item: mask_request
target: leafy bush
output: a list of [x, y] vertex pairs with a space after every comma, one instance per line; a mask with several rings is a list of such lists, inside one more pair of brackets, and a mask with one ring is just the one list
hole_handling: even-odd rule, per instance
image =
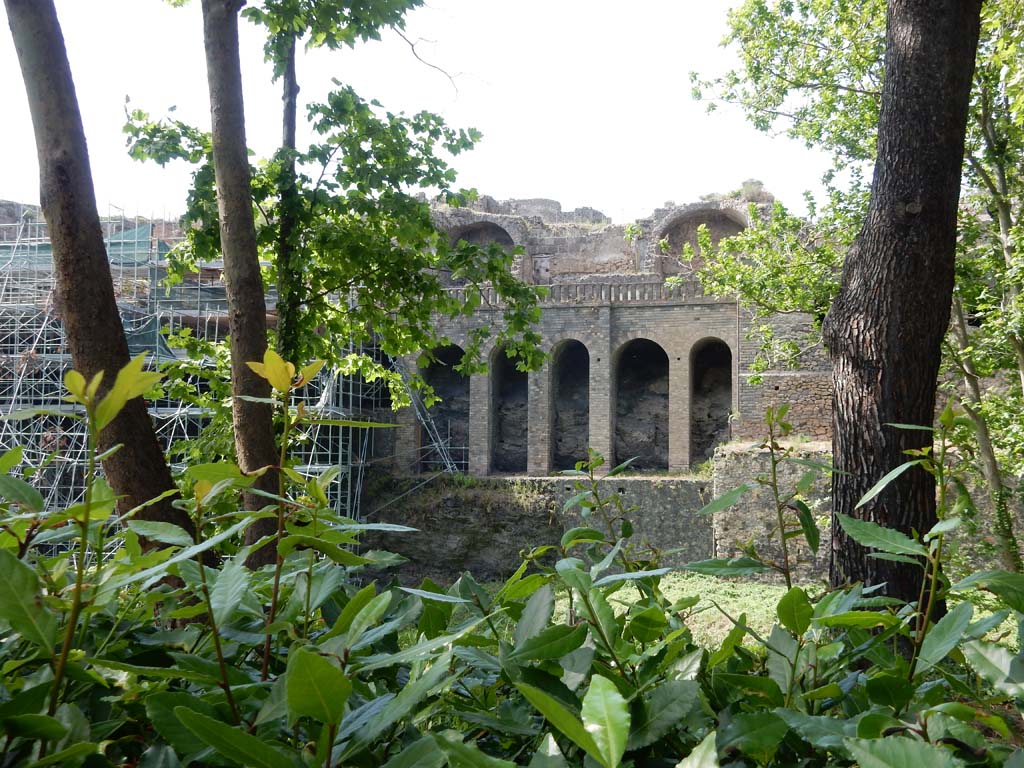
[[[656, 552], [632, 543], [631, 508], [598, 494], [596, 453], [573, 472], [583, 525], [567, 531], [558, 546], [529, 550], [520, 568], [494, 591], [485, 589], [467, 574], [448, 589], [426, 580], [416, 588], [362, 581], [365, 568], [385, 569], [396, 557], [354, 548], [362, 530], [408, 530], [399, 526], [362, 524], [329, 513], [324, 490], [331, 477], [304, 479], [283, 462], [282, 485], [261, 514], [277, 517], [278, 533], [246, 548], [239, 543], [255, 516], [235, 510], [234, 495], [253, 480], [228, 462], [193, 466], [184, 475], [185, 505], [196, 522], [198, 539], [171, 525], [116, 516], [114, 494], [89, 463], [86, 501], [67, 510], [46, 511], [28, 473], [16, 474], [17, 449], [0, 459], [5, 522], [0, 540], [0, 714], [3, 765], [130, 766], [238, 765], [277, 768], [305, 766], [575, 766], [860, 765], [1017, 766], [1024, 762], [1010, 725], [1024, 691], [1022, 659], [985, 636], [1011, 612], [1024, 610], [1024, 576], [983, 572], [950, 587], [939, 571], [943, 537], [957, 522], [950, 516], [918, 540], [865, 522], [843, 520], [848, 534], [880, 555], [914, 563], [938, 598], [984, 588], [1008, 607], [977, 621], [967, 600], [933, 623], [916, 605], [901, 605], [857, 584], [813, 599], [799, 586], [786, 591], [775, 608], [776, 623], [765, 633], [749, 626], [744, 614], [729, 617], [733, 628], [717, 648], [696, 646], [687, 622], [698, 598], [668, 599]], [[101, 399], [99, 383], [70, 373], [66, 383], [94, 437], [124, 401], [152, 385], [152, 376], [133, 363]], [[289, 391], [310, 376], [271, 354], [255, 369], [272, 382], [287, 430], [309, 415], [289, 407]], [[243, 564], [255, 547], [275, 546], [277, 563], [253, 572]], [[943, 480], [942, 457], [912, 457]], [[113, 534], [122, 540], [113, 558], [98, 557]], [[788, 524], [781, 505], [780, 536], [804, 529]]]

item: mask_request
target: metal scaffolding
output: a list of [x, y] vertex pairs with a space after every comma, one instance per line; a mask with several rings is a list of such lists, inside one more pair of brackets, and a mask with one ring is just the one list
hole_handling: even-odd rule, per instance
[[[62, 381], [71, 364], [61, 327], [59, 303], [55, 295], [52, 251], [45, 222], [35, 207], [20, 206], [14, 223], [0, 224], [0, 412], [5, 415], [36, 408], [72, 413], [74, 406], [63, 402]], [[197, 338], [220, 339], [227, 334], [227, 301], [219, 262], [205, 264], [173, 286], [165, 285], [170, 251], [183, 240], [175, 223], [120, 215], [101, 220], [117, 299], [132, 355], [147, 351], [152, 365], [173, 365], [186, 359], [183, 351], [169, 346], [166, 334], [188, 327]], [[0, 420], [0, 452], [22, 445], [24, 467], [41, 467], [34, 478], [50, 509], [63, 508], [82, 497], [86, 442], [82, 423], [56, 414], [21, 420]], [[312, 477], [334, 468], [339, 473], [328, 492], [337, 513], [357, 518], [363, 471], [373, 452], [374, 430], [340, 425], [308, 425], [299, 431], [292, 454], [300, 473]], [[386, 385], [326, 370], [297, 396], [322, 419], [377, 420], [391, 408]], [[210, 416], [204, 409], [164, 396], [148, 404], [160, 438], [166, 449], [180, 441], [197, 437]], [[343, 352], [378, 354], [375, 349], [355, 348], [346, 341]]]

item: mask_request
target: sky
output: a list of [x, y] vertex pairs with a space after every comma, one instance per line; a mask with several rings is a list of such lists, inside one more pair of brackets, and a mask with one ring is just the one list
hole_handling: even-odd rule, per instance
[[[560, 201], [564, 210], [589, 205], [622, 224], [647, 216], [666, 202], [691, 203], [702, 195], [736, 189], [746, 179], [758, 179], [792, 210], [802, 210], [804, 190], [818, 191], [828, 159], [787, 138], [758, 133], [735, 107], [724, 106], [711, 114], [691, 98], [689, 73], [721, 74], [735, 64], [735, 53], [718, 45], [725, 33], [727, 9], [740, 0], [491, 0], [426, 0], [425, 6], [410, 13], [405, 34], [421, 58], [450, 74], [452, 79], [416, 59], [407, 43], [393, 32], [351, 51], [304, 53], [298, 64], [301, 102], [322, 100], [335, 78], [394, 112], [426, 109], [441, 114], [451, 126], [479, 128], [484, 138], [473, 151], [454, 159], [460, 184], [500, 199], [541, 197]], [[123, 131], [126, 100], [156, 117], [169, 115], [207, 129], [210, 123], [199, 1], [175, 9], [162, 0], [56, 0], [85, 126], [100, 212], [171, 218], [182, 213], [191, 170], [179, 162], [163, 168], [128, 159]], [[0, 199], [38, 202], [38, 171], [28, 107], [10, 34], [0, 34], [0, 103], [5, 105], [0, 170]], [[243, 20], [241, 51], [249, 144], [259, 157], [271, 155], [280, 138], [280, 93], [263, 58], [261, 30]]]

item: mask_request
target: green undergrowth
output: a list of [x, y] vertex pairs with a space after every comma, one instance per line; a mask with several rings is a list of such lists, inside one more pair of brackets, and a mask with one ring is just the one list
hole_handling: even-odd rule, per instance
[[[636, 511], [597, 481], [602, 459], [594, 453], [568, 476], [579, 492], [565, 504], [583, 521], [555, 543], [530, 549], [516, 572], [499, 585], [480, 585], [469, 573], [444, 588], [427, 580], [412, 588], [378, 576], [401, 559], [384, 551], [356, 551], [361, 535], [411, 532], [404, 526], [362, 523], [331, 513], [326, 493], [333, 476], [303, 477], [288, 459], [289, 434], [313, 417], [290, 403], [290, 392], [315, 374], [316, 364], [298, 370], [272, 353], [252, 369], [270, 381], [283, 430], [278, 489], [258, 514], [240, 509], [238, 494], [254, 480], [229, 462], [191, 465], [182, 477], [180, 505], [196, 531], [116, 511], [116, 494], [98, 474], [97, 436], [125, 401], [153, 384], [140, 359], [120, 373], [107, 394], [74, 372], [65, 383], [90, 436], [85, 500], [65, 510], [48, 510], [19, 448], [0, 457], [0, 766], [326, 768], [716, 768], [720, 766], [1020, 767], [1024, 657], [990, 635], [1024, 615], [1024, 575], [983, 571], [952, 585], [941, 576], [943, 539], [959, 523], [953, 514], [918, 538], [851, 518], [838, 518], [849, 536], [878, 555], [899, 559], [921, 574], [925, 608], [857, 584], [829, 592], [793, 586], [786, 556], [768, 558], [752, 542], [739, 557], [690, 563], [681, 574], [660, 565], [658, 552], [634, 542], [631, 518]], [[802, 536], [812, 550], [821, 544], [800, 489], [780, 488], [773, 472], [751, 482], [768, 486], [776, 502], [776, 532], [782, 542]], [[773, 437], [786, 427], [782, 411], [769, 413], [767, 447], [774, 467], [792, 457]], [[256, 518], [275, 519], [278, 532], [247, 545], [243, 536]], [[942, 456], [911, 459], [943, 482]], [[740, 502], [744, 488], [711, 502], [703, 513]], [[269, 547], [271, 564], [251, 570], [251, 556]], [[759, 573], [786, 582], [785, 587], [738, 579]], [[928, 610], [931, 593], [950, 606], [944, 615]], [[627, 461], [604, 476], [622, 475]]]

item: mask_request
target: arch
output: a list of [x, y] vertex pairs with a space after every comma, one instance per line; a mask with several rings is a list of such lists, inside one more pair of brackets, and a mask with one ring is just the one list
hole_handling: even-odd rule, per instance
[[419, 427], [421, 452], [419, 464], [420, 471], [436, 471], [444, 466], [437, 444], [443, 444], [458, 469], [463, 472], [468, 472], [470, 378], [455, 370], [464, 355], [464, 350], [456, 344], [433, 349], [431, 364], [421, 370], [421, 374], [440, 399], [429, 410], [429, 427], [421, 423]]
[[464, 240], [467, 244], [485, 247], [493, 243], [507, 249], [514, 247], [515, 242], [511, 235], [500, 225], [487, 221], [481, 221], [457, 227], [450, 232], [451, 243], [454, 245]]
[[669, 258], [658, 259], [662, 266], [661, 271], [665, 274], [677, 274], [680, 270], [677, 260], [682, 253], [685, 245], [689, 245], [693, 248], [699, 264], [700, 250], [698, 239], [698, 230], [702, 225], [707, 227], [712, 243], [717, 245], [720, 240], [737, 234], [747, 227], [749, 222], [744, 212], [731, 208], [714, 206], [686, 207], [669, 215], [655, 231], [654, 241], [658, 246], [658, 250]]
[[490, 364], [491, 388], [491, 437], [490, 444], [492, 469], [497, 472], [512, 473], [525, 473], [527, 468], [528, 422], [528, 374], [517, 369], [518, 359], [507, 356], [505, 349], [499, 347], [492, 352]]
[[730, 415], [732, 410], [732, 350], [723, 340], [708, 337], [695, 344], [690, 353], [691, 386], [690, 409], [690, 465], [694, 466], [712, 457], [716, 446], [731, 439]]
[[613, 439], [613, 466], [633, 457], [637, 457], [632, 466], [639, 470], [667, 470], [669, 458], [669, 357], [660, 345], [648, 339], [638, 338], [627, 342], [621, 346], [614, 356], [614, 373], [615, 421]]
[[589, 391], [590, 359], [589, 352], [584, 344], [577, 340], [567, 340], [557, 344], [552, 353], [551, 438], [552, 470], [574, 469], [575, 463], [586, 459], [589, 445]]

